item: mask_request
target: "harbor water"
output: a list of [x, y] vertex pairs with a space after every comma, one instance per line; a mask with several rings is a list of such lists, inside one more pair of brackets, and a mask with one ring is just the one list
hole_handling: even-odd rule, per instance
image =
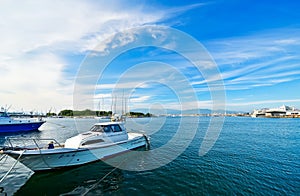
[[[179, 123], [187, 131], [197, 127], [196, 133], [185, 150], [171, 162], [155, 169], [135, 171], [119, 169], [101, 161], [88, 164], [78, 167], [34, 174], [19, 164], [0, 185], [0, 195], [10, 194], [21, 195], [300, 195], [300, 119], [281, 119], [237, 117], [226, 117], [220, 134], [215, 144], [205, 156], [199, 156], [199, 150], [210, 122], [210, 117], [160, 117], [152, 120], [153, 122], [158, 121], [163, 123], [153, 123], [158, 126], [151, 131], [152, 126], [146, 126], [152, 119], [145, 118], [127, 119], [126, 128], [137, 130], [139, 126], [151, 136], [151, 147], [149, 151], [160, 148], [168, 143], [176, 133]], [[100, 120], [92, 119], [76, 119], [66, 118], [56, 119], [50, 119], [36, 132], [13, 135], [18, 137], [54, 138], [61, 142], [70, 137], [88, 130], [92, 124]], [[121, 163], [131, 154], [127, 153], [111, 159], [112, 162]], [[2, 163], [0, 172], [2, 176], [9, 166]], [[146, 159], [155, 161], [155, 154], [148, 152]], [[0, 135], [0, 143], [3, 144], [5, 135]], [[184, 137], [175, 142], [186, 142]], [[139, 162], [139, 167], [143, 167], [143, 162]], [[6, 163], [13, 163], [13, 160], [7, 160]], [[143, 151], [147, 149], [139, 149]]]

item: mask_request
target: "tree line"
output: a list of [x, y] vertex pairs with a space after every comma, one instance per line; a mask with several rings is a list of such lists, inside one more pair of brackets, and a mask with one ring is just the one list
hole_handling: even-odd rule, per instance
[[[65, 110], [60, 111], [58, 114], [54, 113], [47, 113], [47, 116], [64, 116], [68, 117], [75, 116], [110, 116], [112, 115], [112, 111], [95, 111], [88, 109], [80, 111], [76, 110], [65, 109]], [[126, 116], [137, 117], [150, 117], [153, 115], [149, 113], [147, 113], [145, 114], [141, 112], [130, 112], [126, 114]]]

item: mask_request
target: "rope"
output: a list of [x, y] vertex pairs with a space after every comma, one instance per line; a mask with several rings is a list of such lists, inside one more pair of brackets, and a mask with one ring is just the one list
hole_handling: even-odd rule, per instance
[[[3, 166], [1, 165], [4, 165], [6, 163], [8, 156], [7, 154], [2, 154], [0, 158], [0, 162], [1, 164], [0, 163], [2, 169]], [[2, 161], [5, 157], [5, 159], [2, 163]], [[1, 194], [1, 189], [0, 192]], [[0, 188], [1, 188], [1, 187], [0, 186]]]
[[82, 194], [80, 195], [85, 196], [87, 194], [97, 186], [107, 177], [111, 174], [117, 169], [118, 169], [119, 166], [124, 163], [127, 159], [127, 158], [123, 160], [118, 166], [114, 168], [104, 176], [97, 182], [95, 184]]
[[150, 147], [150, 141], [148, 137], [144, 134], [143, 135], [143, 136], [146, 141], [146, 149], [148, 149], [149, 151]]
[[19, 161], [19, 160], [25, 151], [25, 150], [21, 152], [18, 158], [12, 166], [8, 171], [2, 178], [0, 181], [1, 184], [2, 182], [8, 175], [16, 165]]
[[0, 162], [1, 161], [2, 161], [3, 158], [7, 156], [6, 154], [1, 154]]
[[[118, 169], [120, 165], [124, 163], [128, 158], [127, 158], [122, 161], [122, 162], [109, 172], [97, 182], [95, 184], [82, 194], [84, 196], [87, 194], [93, 189], [107, 177], [117, 169]], [[144, 134], [143, 135], [146, 141], [146, 147], [149, 148], [150, 146], [150, 142], [148, 137]]]
[[52, 167], [50, 167], [50, 166], [44, 158], [44, 154], [43, 156], [41, 149], [38, 144], [37, 144], [35, 140], [33, 140], [36, 145], [38, 148], [40, 156], [44, 163], [47, 167], [52, 169]]

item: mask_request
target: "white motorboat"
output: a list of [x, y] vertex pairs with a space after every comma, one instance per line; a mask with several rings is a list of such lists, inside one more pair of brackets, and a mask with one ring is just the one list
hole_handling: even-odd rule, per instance
[[[8, 145], [3, 148], [3, 153], [12, 157], [34, 171], [38, 171], [63, 168], [65, 167], [76, 166], [92, 162], [99, 160], [103, 160], [108, 158], [140, 147], [149, 145], [149, 139], [145, 134], [137, 133], [127, 132], [122, 122], [104, 122], [95, 124], [89, 131], [77, 135], [66, 140], [64, 145], [59, 144], [55, 139], [43, 139], [44, 145], [41, 145], [41, 139], [33, 139], [7, 138]], [[13, 144], [16, 142], [22, 142], [27, 145], [23, 146]], [[28, 145], [29, 140], [33, 142], [34, 145]], [[45, 147], [45, 141], [49, 142], [51, 143]]]

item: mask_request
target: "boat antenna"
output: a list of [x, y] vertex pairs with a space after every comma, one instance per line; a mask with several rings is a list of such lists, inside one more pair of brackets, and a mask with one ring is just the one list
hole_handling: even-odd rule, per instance
[[124, 104], [125, 106], [124, 101], [124, 90], [123, 88], [122, 101], [122, 115], [124, 115]]
[[111, 102], [111, 117], [113, 113], [113, 97], [112, 95]]
[[127, 114], [127, 98], [125, 98], [125, 117]]
[[117, 113], [116, 109], [117, 110], [116, 108], [117, 96], [115, 96], [114, 107], [114, 113]]

